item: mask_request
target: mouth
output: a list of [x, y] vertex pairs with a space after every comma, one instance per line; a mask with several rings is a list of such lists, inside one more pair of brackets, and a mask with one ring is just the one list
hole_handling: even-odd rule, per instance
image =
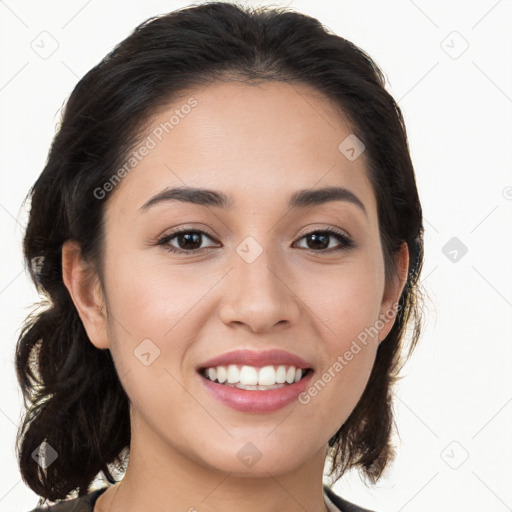
[[238, 350], [209, 360], [195, 369], [208, 396], [217, 400], [223, 405], [240, 412], [249, 413], [270, 413], [283, 408], [298, 400], [299, 395], [307, 389], [311, 382], [314, 369], [307, 361], [290, 353], [279, 350], [272, 350], [264, 352], [257, 352], [245, 350]]
[[198, 370], [200, 375], [206, 379], [214, 383], [233, 388], [250, 391], [268, 391], [285, 387], [298, 383], [314, 370], [310, 368], [301, 368], [291, 365], [268, 365], [261, 367], [231, 364], [226, 366], [222, 365], [214, 367], [205, 367]]
[[306, 390], [311, 381], [314, 370], [312, 365], [297, 355], [278, 349], [259, 351], [244, 349], [240, 349], [220, 355], [202, 363], [196, 369], [202, 385], [210, 397], [214, 398], [224, 405], [239, 412], [262, 413], [269, 413], [282, 408], [294, 402], [302, 392]]

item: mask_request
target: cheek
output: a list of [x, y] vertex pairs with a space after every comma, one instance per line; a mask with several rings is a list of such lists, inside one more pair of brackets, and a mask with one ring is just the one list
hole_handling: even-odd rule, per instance
[[314, 313], [321, 336], [319, 343], [319, 352], [323, 352], [322, 365], [313, 377], [310, 385], [300, 399], [311, 420], [330, 427], [331, 436], [335, 433], [357, 404], [365, 388], [372, 370], [378, 346], [378, 331], [376, 327], [381, 299], [380, 289], [381, 283], [378, 272], [368, 272], [370, 262], [361, 260], [361, 264], [348, 266], [324, 276], [316, 274], [315, 286], [304, 287], [303, 296], [307, 298], [307, 304]]
[[156, 390], [168, 390], [169, 394], [165, 393], [161, 396], [179, 396], [182, 391], [177, 382], [172, 376], [181, 381], [180, 372], [193, 338], [194, 330], [198, 328], [197, 304], [215, 284], [218, 278], [205, 274], [204, 279], [198, 279], [197, 275], [179, 265], [172, 269], [169, 265], [150, 263], [149, 258], [135, 257], [123, 259], [119, 257], [116, 265], [110, 265], [106, 285], [109, 302], [109, 324], [112, 353], [120, 379], [126, 376], [125, 389], [133, 401], [158, 399]]
[[[363, 254], [356, 257], [335, 269], [327, 268], [310, 274], [313, 278], [308, 276], [299, 278], [301, 287], [297, 294], [301, 297], [311, 313], [311, 317], [317, 320], [329, 353], [331, 356], [347, 349], [350, 342], [362, 333], [371, 331], [376, 340], [375, 332], [371, 328], [378, 321], [382, 295], [383, 280], [379, 272], [379, 261], [375, 262], [369, 257]], [[368, 342], [373, 337], [368, 335]]]
[[338, 338], [337, 342], [329, 344], [326, 348], [328, 355], [326, 363], [314, 373], [308, 388], [299, 397], [299, 401], [304, 407], [305, 422], [311, 424], [317, 429], [328, 433], [328, 438], [333, 436], [348, 418], [361, 398], [369, 379], [374, 364], [377, 347], [377, 343], [369, 341], [364, 343], [353, 337]]
[[163, 263], [152, 263], [149, 257], [133, 257], [124, 261], [120, 260], [117, 265], [112, 266], [107, 284], [109, 298], [111, 298], [113, 316], [134, 336], [142, 339], [148, 337], [163, 341], [182, 327], [180, 323], [193, 309], [200, 299], [206, 295], [218, 279], [207, 272], [203, 274], [203, 278], [198, 278], [197, 270], [180, 265], [173, 266]]

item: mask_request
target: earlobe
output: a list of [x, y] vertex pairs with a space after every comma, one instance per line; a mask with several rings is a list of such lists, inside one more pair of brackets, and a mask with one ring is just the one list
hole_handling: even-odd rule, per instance
[[392, 283], [386, 288], [381, 306], [380, 315], [380, 319], [385, 325], [380, 329], [379, 342], [383, 341], [392, 329], [398, 310], [398, 304], [408, 278], [409, 260], [409, 252], [407, 243], [403, 242], [397, 255], [397, 270], [398, 274]]
[[62, 246], [62, 278], [81, 319], [91, 343], [99, 349], [108, 349], [109, 345], [105, 302], [98, 277], [89, 264], [82, 259], [80, 246], [75, 240], [68, 240]]

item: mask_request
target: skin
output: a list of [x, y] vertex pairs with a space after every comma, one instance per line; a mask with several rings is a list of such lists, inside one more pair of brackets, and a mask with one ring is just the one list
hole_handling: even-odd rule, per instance
[[[123, 180], [107, 198], [104, 294], [96, 274], [81, 258], [77, 244], [69, 240], [63, 247], [63, 277], [90, 339], [98, 349], [110, 349], [122, 383], [131, 401], [132, 436], [129, 465], [123, 482], [107, 490], [96, 502], [95, 512], [154, 510], [226, 512], [326, 511], [322, 493], [322, 474], [328, 441], [353, 411], [369, 378], [379, 341], [386, 337], [394, 321], [393, 317], [306, 406], [296, 401], [275, 412], [254, 414], [235, 411], [213, 398], [203, 387], [195, 367], [210, 358], [241, 347], [259, 351], [280, 348], [306, 359], [316, 371], [313, 382], [329, 369], [364, 329], [371, 326], [400, 299], [409, 262], [406, 243], [398, 257], [401, 279], [386, 285], [375, 197], [367, 176], [365, 154], [350, 162], [337, 147], [353, 131], [329, 100], [305, 85], [268, 82], [258, 85], [229, 82], [192, 90], [150, 120], [148, 134], [192, 96], [199, 102]], [[175, 201], [158, 204], [143, 212], [139, 209], [150, 197], [166, 188], [183, 185], [212, 188], [233, 197], [232, 210]], [[351, 202], [337, 201], [291, 210], [287, 206], [289, 196], [298, 189], [344, 186], [360, 197], [367, 214]], [[206, 248], [193, 254], [173, 254], [154, 242], [179, 226], [206, 231], [196, 246]], [[357, 246], [345, 251], [330, 250], [343, 245], [335, 236], [328, 239], [330, 248], [317, 250], [307, 233], [334, 227], [348, 235]], [[149, 339], [160, 349], [160, 356], [146, 367], [133, 353], [144, 339]], [[254, 238], [263, 250], [260, 256], [249, 264], [235, 250], [248, 235]], [[249, 441], [263, 454], [260, 460], [248, 469], [236, 454]], [[176, 237], [169, 244], [179, 248], [189, 247]]]

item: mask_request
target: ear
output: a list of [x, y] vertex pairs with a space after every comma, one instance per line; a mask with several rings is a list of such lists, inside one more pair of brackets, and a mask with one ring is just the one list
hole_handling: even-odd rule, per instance
[[108, 349], [110, 344], [108, 336], [106, 306], [98, 275], [93, 271], [91, 266], [82, 260], [80, 244], [73, 240], [68, 240], [62, 246], [62, 275], [64, 283], [71, 297], [81, 319], [90, 341], [99, 349]]
[[383, 328], [379, 330], [379, 340], [382, 342], [389, 333], [393, 326], [398, 310], [398, 302], [407, 281], [409, 264], [409, 252], [407, 242], [402, 242], [399, 252], [396, 255], [398, 276], [394, 276], [386, 286], [381, 304], [379, 320], [384, 324]]

